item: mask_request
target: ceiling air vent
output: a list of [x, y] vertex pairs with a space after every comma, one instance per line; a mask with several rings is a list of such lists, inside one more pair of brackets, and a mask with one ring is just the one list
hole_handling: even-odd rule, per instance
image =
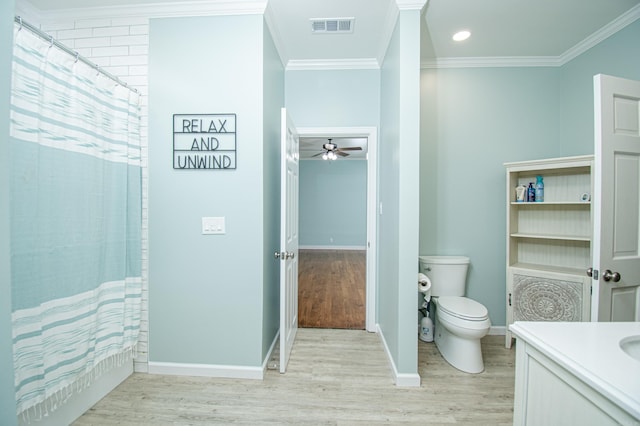
[[353, 33], [354, 18], [325, 18], [319, 19], [311, 19], [311, 29], [313, 33]]

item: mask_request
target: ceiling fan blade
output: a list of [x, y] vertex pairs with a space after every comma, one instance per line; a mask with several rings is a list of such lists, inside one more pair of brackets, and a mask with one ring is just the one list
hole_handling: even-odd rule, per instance
[[342, 151], [353, 150], [362, 150], [362, 148], [360, 147], [348, 147], [344, 148], [340, 148], [338, 149]]
[[316, 154], [311, 156], [311, 158], [319, 156], [323, 154], [324, 154], [324, 152], [320, 152]]
[[339, 150], [335, 151], [334, 152], [338, 155], [344, 157], [349, 156], [349, 154], [347, 153], [342, 152]]

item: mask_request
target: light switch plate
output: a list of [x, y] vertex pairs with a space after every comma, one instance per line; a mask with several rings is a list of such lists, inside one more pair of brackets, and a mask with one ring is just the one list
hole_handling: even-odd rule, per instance
[[225, 234], [225, 217], [202, 217], [202, 234], [204, 235], [221, 234]]

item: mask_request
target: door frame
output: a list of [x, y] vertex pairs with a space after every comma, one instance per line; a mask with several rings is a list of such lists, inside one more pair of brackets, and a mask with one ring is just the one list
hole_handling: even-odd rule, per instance
[[366, 331], [371, 332], [376, 332], [377, 280], [377, 259], [378, 255], [377, 246], [377, 189], [378, 185], [377, 160], [377, 127], [297, 127], [297, 131], [300, 138], [307, 137], [324, 137], [328, 138], [349, 137], [364, 137], [368, 138], [367, 161], [367, 233], [366, 256]]

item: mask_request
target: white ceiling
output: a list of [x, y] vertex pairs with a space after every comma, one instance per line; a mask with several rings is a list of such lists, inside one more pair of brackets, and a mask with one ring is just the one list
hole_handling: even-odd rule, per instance
[[[640, 17], [640, 0], [428, 0], [425, 7], [421, 38], [421, 58], [423, 66], [446, 66], [477, 63], [494, 64], [499, 63], [560, 65], [587, 48]], [[266, 15], [282, 58], [288, 69], [338, 67], [378, 67], [385, 50], [397, 11], [396, 0], [84, 0], [16, 0], [17, 9], [34, 11], [44, 19], [71, 16], [80, 13], [84, 16], [116, 14], [142, 14], [146, 16], [180, 14], [184, 15], [184, 10], [250, 8], [267, 6]], [[314, 18], [355, 18], [353, 33], [345, 34], [312, 34], [310, 20]], [[302, 141], [303, 158], [319, 150], [324, 140]], [[472, 34], [468, 41], [456, 43], [451, 40], [452, 33], [462, 29], [470, 30]], [[339, 145], [360, 143], [366, 150], [366, 141], [337, 141]], [[360, 157], [354, 152], [350, 158]]]
[[[640, 0], [430, 0], [427, 5], [425, 17], [426, 23], [422, 46], [422, 59], [435, 57], [559, 57], [625, 13], [640, 4]], [[459, 29], [469, 29], [472, 33], [471, 38], [461, 43], [456, 43], [451, 40], [452, 34]], [[636, 20], [640, 11], [636, 7], [635, 12]]]
[[[558, 58], [626, 13], [627, 21], [637, 19], [640, 14], [640, 0], [428, 0], [425, 5], [421, 45], [423, 63], [433, 62], [434, 58], [470, 58], [541, 57]], [[329, 61], [366, 61], [379, 60], [384, 53], [390, 29], [390, 24], [396, 9], [395, 0], [207, 0], [203, 1], [185, 0], [16, 0], [18, 6], [25, 4], [35, 7], [45, 16], [50, 13], [72, 16], [68, 9], [84, 9], [98, 8], [103, 14], [107, 9], [126, 11], [136, 6], [166, 10], [168, 6], [174, 6], [177, 11], [196, 4], [225, 7], [253, 7], [266, 4], [277, 31], [276, 38], [284, 60], [289, 63]], [[355, 17], [354, 32], [349, 34], [311, 34], [310, 18]], [[468, 29], [473, 33], [470, 39], [461, 43], [454, 43], [450, 36], [459, 29]]]

